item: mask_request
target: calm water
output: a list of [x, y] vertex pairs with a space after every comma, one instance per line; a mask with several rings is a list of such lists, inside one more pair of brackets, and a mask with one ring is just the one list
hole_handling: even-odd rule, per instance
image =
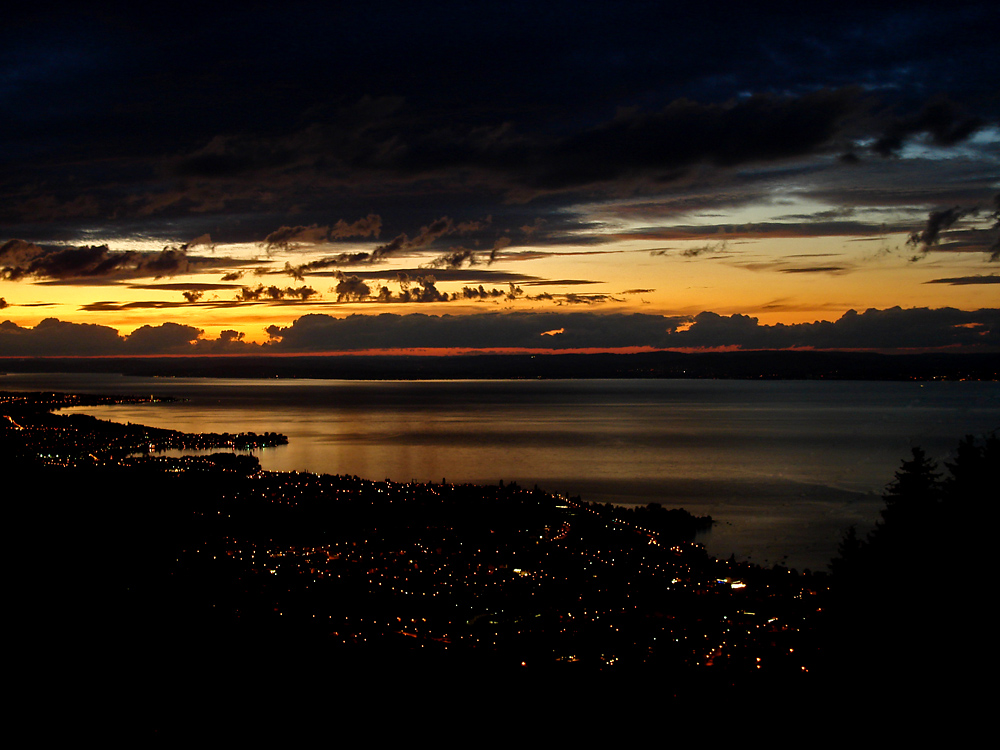
[[289, 435], [289, 445], [257, 452], [264, 469], [354, 475], [377, 479], [495, 483], [501, 478], [602, 502], [637, 503], [658, 502], [715, 517], [720, 523], [701, 539], [712, 554], [823, 570], [834, 552], [842, 530], [852, 523], [869, 528], [882, 505], [878, 494], [914, 444], [945, 461], [961, 436], [1000, 428], [1000, 383], [901, 383], [675, 380], [532, 381], [434, 381], [224, 380], [45, 374], [0, 376], [0, 389], [175, 396], [186, 400], [167, 404], [88, 407], [79, 410], [101, 418], [195, 432], [276, 431]]

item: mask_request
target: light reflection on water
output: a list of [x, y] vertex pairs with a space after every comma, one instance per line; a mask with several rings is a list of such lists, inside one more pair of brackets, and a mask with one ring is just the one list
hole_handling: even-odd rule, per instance
[[702, 540], [713, 554], [822, 569], [835, 551], [841, 531], [849, 524], [871, 525], [882, 503], [877, 496], [914, 444], [941, 462], [964, 434], [979, 434], [1000, 427], [1000, 383], [886, 383], [791, 381], [641, 380], [567, 381], [423, 381], [225, 380], [63, 375], [13, 375], [0, 378], [0, 389], [65, 391], [174, 396], [186, 400], [168, 403], [79, 408], [95, 417], [193, 432], [276, 431], [288, 435], [290, 444], [256, 452], [264, 469], [354, 475], [375, 479], [493, 483], [502, 479], [602, 502], [660, 503], [712, 515], [721, 522]]

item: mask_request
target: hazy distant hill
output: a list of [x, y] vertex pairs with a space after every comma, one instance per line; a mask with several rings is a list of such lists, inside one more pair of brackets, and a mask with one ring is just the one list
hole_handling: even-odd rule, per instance
[[1000, 353], [976, 353], [882, 354], [866, 352], [757, 351], [749, 352], [703, 353], [657, 352], [633, 354], [569, 354], [421, 356], [352, 356], [128, 358], [79, 358], [7, 359], [0, 366], [6, 372], [119, 372], [124, 374], [200, 377], [386, 379], [639, 378], [834, 379], [870, 380], [947, 379], [996, 380], [1000, 377]]

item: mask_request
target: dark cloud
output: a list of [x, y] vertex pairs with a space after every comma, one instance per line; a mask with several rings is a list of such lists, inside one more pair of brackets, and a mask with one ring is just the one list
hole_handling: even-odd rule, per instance
[[185, 307], [189, 304], [188, 302], [152, 300], [141, 301], [121, 302], [108, 301], [104, 300], [82, 305], [78, 308], [82, 311], [93, 312], [104, 312], [128, 310], [165, 309]]
[[[932, 250], [936, 253], [983, 253], [988, 254], [987, 260], [991, 262], [996, 261], [997, 244], [995, 230], [966, 226], [961, 228], [953, 228], [947, 231], [947, 237], [940, 237], [936, 244], [926, 247], [920, 246], [921, 251], [925, 253]], [[907, 243], [912, 247], [914, 243]]]
[[1000, 275], [977, 275], [971, 276], [934, 279], [923, 283], [930, 284], [970, 285], [995, 284], [1000, 283]]
[[371, 261], [377, 261], [400, 252], [421, 248], [430, 244], [439, 238], [454, 231], [455, 226], [453, 220], [447, 217], [443, 217], [421, 228], [417, 235], [411, 239], [405, 234], [400, 234], [389, 243], [376, 247], [371, 254]]
[[260, 351], [260, 347], [243, 342], [244, 334], [231, 330], [222, 331], [218, 340], [203, 340], [203, 331], [191, 326], [169, 322], [154, 326], [144, 325], [126, 336], [107, 326], [71, 323], [51, 318], [42, 321], [33, 328], [21, 327], [10, 321], [0, 322], [0, 357], [130, 356], [211, 353], [220, 353], [228, 351]]
[[410, 278], [406, 273], [398, 273], [398, 281], [400, 288], [398, 297], [394, 298], [387, 294], [384, 286], [380, 295], [380, 301], [396, 301], [405, 303], [412, 302], [445, 302], [450, 299], [450, 295], [437, 289], [436, 285], [437, 279], [432, 275], [421, 275]]
[[378, 238], [381, 231], [382, 224], [382, 220], [380, 216], [375, 214], [371, 214], [352, 223], [348, 223], [341, 219], [330, 229], [329, 235], [330, 239], [341, 239], [353, 237], [367, 237], [371, 236]]
[[872, 145], [872, 150], [882, 156], [889, 156], [899, 151], [908, 137], [918, 134], [927, 134], [936, 146], [951, 146], [964, 140], [974, 133], [985, 124], [984, 119], [971, 115], [953, 102], [943, 99], [929, 103], [919, 112], [908, 117], [894, 118], [889, 124], [885, 131]]
[[382, 221], [380, 215], [371, 214], [352, 223], [347, 222], [341, 219], [331, 227], [315, 225], [290, 227], [284, 226], [272, 232], [265, 237], [264, 244], [268, 249], [285, 249], [302, 244], [316, 244], [328, 241], [357, 237], [362, 238], [372, 236], [377, 238], [381, 231]]
[[477, 261], [476, 258], [476, 251], [464, 248], [459, 248], [444, 255], [438, 257], [428, 263], [428, 267], [433, 268], [460, 268], [464, 265], [475, 265]]
[[924, 229], [918, 232], [913, 232], [907, 240], [907, 244], [917, 248], [922, 252], [926, 253], [939, 242], [941, 232], [945, 231], [961, 219], [976, 212], [976, 208], [964, 208], [956, 206], [948, 209], [937, 211], [932, 211], [929, 215]]
[[29, 265], [31, 261], [45, 253], [45, 249], [38, 245], [18, 239], [11, 239], [0, 245], [0, 267], [12, 267], [16, 268]]
[[726, 252], [728, 243], [724, 240], [721, 242], [710, 245], [705, 245], [693, 248], [686, 249], [681, 253], [682, 257], [686, 257], [691, 258], [700, 256], [706, 254], [712, 254]]
[[851, 268], [847, 266], [834, 266], [821, 266], [782, 268], [777, 269], [782, 273], [797, 274], [824, 273], [836, 274], [849, 272]]
[[[332, 267], [374, 264], [398, 254], [420, 249], [432, 244], [440, 238], [457, 230], [452, 218], [443, 217], [422, 228], [413, 239], [403, 232], [389, 242], [375, 247], [371, 252], [361, 251], [341, 254], [299, 265], [294, 265], [287, 262], [281, 272], [290, 275], [299, 280], [303, 280], [306, 274]], [[274, 246], [288, 247], [298, 237], [306, 235], [312, 237], [322, 228], [310, 227], [301, 227], [289, 228], [285, 227], [269, 236], [267, 243], [269, 247]]]
[[454, 231], [459, 234], [469, 234], [478, 232], [488, 227], [492, 222], [492, 216], [488, 216], [484, 221], [471, 221], [461, 222], [455, 225]]
[[124, 350], [124, 340], [115, 329], [98, 325], [66, 322], [47, 317], [32, 328], [21, 327], [10, 321], [0, 322], [0, 356], [20, 356], [25, 357], [48, 356], [110, 355], [121, 354]]
[[335, 289], [338, 302], [345, 301], [361, 301], [367, 299], [371, 293], [371, 289], [361, 278], [356, 275], [348, 275], [340, 273], [338, 277], [338, 283]]
[[567, 293], [563, 294], [547, 294], [543, 297], [539, 296], [533, 297], [529, 297], [529, 299], [542, 299], [554, 301], [558, 305], [586, 305], [610, 302], [622, 302], [625, 300], [606, 294], [588, 294]]
[[46, 248], [12, 239], [0, 247], [0, 278], [11, 281], [18, 281], [28, 278], [61, 280], [140, 277], [145, 276], [163, 277], [187, 272], [216, 264], [218, 260], [191, 257], [181, 248], [168, 247], [157, 253], [143, 253], [132, 251], [114, 252], [107, 245], [57, 248]]
[[[434, 211], [456, 215], [455, 205], [475, 206], [478, 216], [492, 214], [498, 233], [537, 230], [541, 216], [504, 217], [499, 196], [540, 197], [551, 191], [607, 186], [612, 194], [635, 189], [634, 179], [661, 195], [703, 165], [713, 165], [735, 180], [732, 167], [858, 153], [867, 140], [881, 153], [892, 153], [918, 135], [944, 146], [959, 143], [981, 123], [996, 122], [995, 80], [984, 72], [1000, 68], [995, 2], [962, 0], [939, 7], [928, 4], [839, 4], [835, 14], [826, 6], [727, 3], [682, 8], [670, 3], [631, 4], [627, 11], [582, 0], [575, 2], [491, 5], [472, 14], [452, 1], [421, 8], [375, 2], [363, 7], [339, 4], [298, 13], [264, 3], [249, 14], [226, 2], [191, 13], [154, 11], [143, 6], [43, 12], [27, 7], [0, 28], [0, 102], [5, 113], [4, 170], [0, 177], [0, 224], [37, 231], [17, 236], [78, 238], [94, 224], [151, 228], [168, 243], [210, 232], [215, 242], [259, 240], [280, 227], [329, 228], [328, 239], [379, 234], [342, 220], [331, 224], [330, 207], [364, 217], [376, 206], [390, 221]], [[448, 48], [429, 49], [427, 38], [448, 35]], [[557, 201], [545, 204], [545, 220], [558, 214]], [[666, 43], [663, 29], [684, 28]], [[481, 233], [484, 221], [459, 230]]]
[[0, 272], [0, 276], [6, 280], [17, 281], [27, 277], [47, 277], [56, 279], [93, 276], [106, 276], [118, 269], [134, 263], [137, 255], [131, 252], [119, 253], [112, 253], [107, 246], [95, 246], [46, 250], [41, 249], [32, 255], [27, 255], [26, 242], [17, 246], [15, 252], [21, 261], [14, 264], [5, 264]]
[[295, 162], [295, 155], [291, 150], [273, 147], [272, 143], [265, 140], [243, 135], [220, 135], [212, 138], [204, 147], [175, 161], [172, 170], [176, 176], [187, 178], [231, 178], [290, 165]]
[[202, 292], [218, 290], [228, 290], [234, 288], [232, 284], [197, 282], [185, 282], [183, 283], [134, 284], [127, 285], [129, 289], [161, 290], [174, 291], [198, 291]]
[[1000, 192], [994, 196], [993, 202], [994, 206], [993, 216], [994, 220], [993, 230], [997, 233], [996, 238], [990, 248], [990, 261], [993, 262], [1000, 260]]
[[153, 275], [157, 277], [179, 274], [190, 270], [192, 266], [185, 251], [177, 248], [166, 248], [158, 254], [145, 255], [137, 266], [137, 271], [149, 275]]
[[195, 247], [201, 246], [205, 246], [207, 249], [214, 250], [214, 244], [212, 243], [211, 234], [205, 233], [188, 242], [181, 246], [182, 250], [187, 251]]
[[[466, 286], [460, 291], [453, 294], [437, 289], [438, 279], [433, 275], [421, 273], [396, 272], [394, 280], [399, 287], [398, 292], [393, 292], [389, 287], [382, 285], [374, 294], [371, 287], [357, 275], [338, 274], [339, 283], [334, 290], [337, 294], [337, 302], [417, 303], [458, 301], [463, 300], [481, 301], [486, 300], [504, 300], [511, 301], [521, 298], [524, 294], [523, 289], [511, 281], [506, 291], [495, 287], [488, 290], [480, 284], [478, 288]], [[556, 301], [571, 295], [548, 295], [545, 299]], [[543, 297], [526, 297], [532, 301]]]
[[0, 298], [0, 309], [4, 309], [8, 307], [9, 306], [5, 298]]
[[466, 286], [462, 288], [460, 295], [462, 299], [471, 300], [488, 300], [501, 298], [505, 296], [506, 292], [495, 287], [487, 291], [481, 284], [475, 288]]
[[1000, 310], [962, 311], [950, 308], [936, 309], [917, 308], [905, 310], [897, 307], [885, 310], [870, 309], [861, 314], [851, 309], [836, 321], [766, 326], [760, 325], [757, 319], [743, 315], [723, 316], [708, 311], [697, 315], [691, 327], [670, 337], [675, 346], [708, 347], [735, 347], [743, 349], [781, 349], [795, 347], [830, 349], [850, 349], [857, 348], [890, 350], [897, 349], [958, 346], [976, 347], [997, 347], [1000, 343]]
[[[573, 189], [635, 177], [654, 179], [662, 185], [682, 179], [693, 165], [705, 164], [726, 168], [757, 162], [772, 162], [826, 150], [840, 133], [843, 121], [861, 110], [859, 91], [848, 86], [796, 95], [778, 96], [763, 93], [714, 104], [678, 98], [654, 113], [637, 109], [620, 110], [618, 115], [602, 124], [558, 137], [535, 135], [518, 136], [508, 129], [496, 137], [481, 141], [475, 132], [449, 134], [447, 151], [425, 138], [413, 137], [384, 164], [400, 173], [415, 173], [431, 168], [473, 169], [500, 177], [525, 198], [547, 191]], [[534, 232], [541, 224], [522, 225], [521, 231]]]
[[[483, 313], [470, 316], [430, 316], [419, 314], [402, 315], [384, 314], [373, 316], [354, 315], [340, 319], [322, 315], [305, 315], [290, 326], [267, 329], [277, 343], [272, 345], [275, 351], [357, 350], [371, 348], [414, 348], [433, 347], [490, 348], [522, 347], [533, 348], [620, 347], [649, 345], [650, 341], [662, 340], [667, 329], [681, 321], [658, 316], [618, 315], [603, 316], [584, 313]], [[541, 334], [559, 328], [566, 329], [556, 342]]]
[[202, 335], [203, 331], [191, 326], [168, 322], [157, 326], [144, 325], [138, 328], [125, 338], [125, 352], [129, 354], [155, 354], [186, 353], [190, 352], [190, 345]]
[[[321, 315], [304, 316], [288, 327], [270, 327], [269, 332], [276, 341], [275, 351], [355, 350], [369, 348], [451, 347], [474, 348], [591, 348], [625, 347], [682, 348], [722, 347], [748, 349], [816, 348], [821, 349], [876, 349], [887, 350], [942, 347], [1000, 348], [1000, 310], [961, 311], [949, 308], [936, 310], [891, 308], [887, 310], [849, 311], [836, 321], [785, 325], [761, 325], [756, 318], [740, 315], [724, 316], [706, 311], [692, 318], [637, 314], [551, 313], [485, 313], [467, 317], [408, 315], [351, 316], [342, 320]], [[541, 333], [563, 328], [557, 342]]]
[[493, 264], [498, 258], [503, 250], [505, 250], [511, 243], [510, 237], [501, 237], [495, 242], [493, 247], [490, 252], [488, 260], [488, 264]]
[[310, 226], [282, 227], [267, 235], [264, 241], [265, 246], [270, 249], [277, 248], [286, 249], [296, 244], [315, 244], [326, 240], [329, 234], [329, 227], [321, 227], [313, 225]]
[[572, 279], [545, 279], [543, 280], [535, 280], [522, 282], [527, 286], [571, 286], [597, 284], [602, 282], [594, 280]]
[[730, 167], [756, 161], [772, 161], [812, 152], [829, 143], [838, 132], [842, 121], [858, 108], [858, 95], [854, 89], [822, 90], [798, 97], [780, 97], [757, 95], [723, 104], [705, 104], [679, 99], [653, 115], [631, 114], [618, 117], [604, 125], [560, 143], [545, 153], [529, 156], [538, 166], [522, 165], [529, 185], [545, 188], [563, 188], [602, 182], [630, 174], [658, 175], [669, 179], [681, 177], [673, 171], [700, 163]]
[[[1000, 236], [947, 213], [981, 205], [995, 193], [1000, 103], [992, 70], [1000, 69], [996, 2], [875, 4], [846, 0], [835, 9], [803, 3], [630, 4], [622, 9], [589, 1], [487, 4], [473, 12], [451, 0], [417, 5], [332, 3], [300, 14], [264, 3], [247, 10], [228, 1], [188, 13], [136, 4], [110, 12], [101, 4], [48, 13], [21, 4], [0, 25], [0, 102], [5, 128], [0, 150], [0, 222], [4, 236], [25, 238], [0, 245], [0, 277], [78, 286], [214, 269], [224, 282], [246, 284], [239, 298], [210, 304], [236, 306], [246, 301], [297, 304], [323, 288], [340, 303], [516, 299], [576, 305], [612, 302], [613, 295], [553, 295], [554, 285], [584, 282], [499, 271], [517, 261], [559, 258], [561, 250], [607, 252], [623, 240], [652, 241], [658, 252], [707, 261], [736, 239], [916, 236], [915, 247], [938, 252], [981, 252], [1000, 260]], [[194, 258], [236, 240], [291, 252], [251, 281], [235, 260]], [[837, 273], [854, 268], [847, 259], [783, 260], [766, 267], [789, 274]], [[154, 237], [163, 253], [114, 252], [125, 239]], [[826, 208], [809, 215], [778, 207], [785, 198]], [[209, 290], [191, 285], [172, 294], [176, 305]], [[733, 215], [759, 216], [788, 213], [764, 223], [740, 224]], [[930, 207], [946, 210], [914, 233]], [[95, 302], [86, 309], [125, 309], [121, 302]], [[943, 159], [937, 149], [905, 148], [925, 144], [954, 148]], [[621, 285], [663, 286], [660, 276]], [[587, 276], [564, 266], [549, 275]], [[405, 262], [406, 283], [390, 275]], [[511, 236], [531, 246], [511, 249]]]
[[[337, 286], [333, 289], [338, 295], [338, 302], [377, 302], [384, 303], [397, 302], [452, 301], [460, 299], [476, 299], [474, 286], [449, 296], [437, 290], [436, 283], [443, 282], [506, 284], [516, 283], [535, 284], [585, 284], [598, 282], [567, 280], [549, 282], [534, 276], [504, 271], [491, 270], [481, 266], [463, 269], [436, 269], [432, 275], [425, 269], [416, 268], [397, 270], [393, 269], [361, 270], [354, 271], [349, 274], [338, 270], [330, 273], [337, 281]], [[425, 284], [427, 278], [434, 278], [433, 288], [424, 293], [417, 280], [423, 279]], [[384, 280], [399, 285], [400, 289], [398, 293], [385, 286], [380, 286], [376, 283]], [[502, 296], [505, 292], [495, 295], [484, 289], [487, 299]], [[410, 288], [416, 283], [420, 288]], [[363, 293], [366, 287], [369, 294]]]
[[[742, 224], [677, 225], [645, 230], [635, 230], [615, 235], [618, 239], [678, 240], [715, 240], [710, 244], [682, 252], [687, 257], [723, 252], [729, 249], [725, 243], [734, 239], [805, 238], [836, 236], [859, 236], [884, 235], [889, 232], [901, 232], [907, 229], [907, 225], [878, 224], [855, 221], [803, 221], [799, 222], [761, 222]], [[650, 251], [656, 255], [668, 255], [669, 249]]]
[[256, 287], [242, 287], [238, 293], [236, 298], [238, 302], [273, 301], [280, 301], [287, 298], [305, 301], [316, 295], [316, 291], [310, 287], [305, 286], [297, 288], [288, 287], [282, 288], [274, 285], [266, 286], [260, 284]]
[[461, 247], [453, 249], [449, 252], [439, 256], [426, 264], [428, 268], [458, 269], [464, 265], [473, 266], [482, 262], [482, 256], [486, 254], [486, 265], [492, 265], [500, 256], [502, 251], [511, 245], [511, 241], [509, 237], [504, 236], [497, 239], [487, 254], [482, 251]]
[[[472, 268], [454, 269], [435, 269], [433, 275], [438, 282], [484, 283], [497, 284], [546, 282], [541, 277], [515, 272], [491, 269], [481, 266]], [[401, 273], [408, 278], [426, 274], [428, 269], [415, 268], [393, 269], [387, 269], [359, 270], [351, 272], [364, 279], [374, 280], [378, 279], [396, 281]]]
[[[341, 266], [349, 266], [373, 263], [372, 253], [361, 251], [350, 253], [343, 253], [327, 258], [295, 266], [287, 261], [281, 272], [290, 276], [302, 282], [305, 275], [329, 268], [335, 268]], [[266, 270], [261, 273], [268, 273]]]
[[[242, 350], [281, 353], [451, 347], [480, 349], [503, 348], [547, 349], [647, 347], [654, 348], [689, 348], [720, 347], [746, 350], [799, 348], [904, 350], [946, 347], [1000, 352], [1000, 310], [914, 309], [893, 308], [884, 310], [849, 311], [837, 320], [787, 325], [763, 325], [754, 317], [703, 312], [693, 317], [638, 314], [604, 314], [585, 312], [499, 312], [464, 316], [409, 314], [353, 315], [343, 318], [314, 314], [302, 316], [289, 326], [268, 326], [269, 343], [262, 346], [245, 343], [238, 334], [223, 334], [221, 341], [240, 345]], [[0, 356], [54, 356], [212, 352], [213, 342], [202, 339], [198, 328], [171, 323], [140, 328], [127, 337], [103, 326], [68, 323], [49, 318], [32, 328], [23, 328], [9, 321], [0, 324]]]
[[520, 231], [529, 237], [531, 237], [543, 227], [545, 223], [545, 219], [536, 216], [532, 223], [520, 226]]

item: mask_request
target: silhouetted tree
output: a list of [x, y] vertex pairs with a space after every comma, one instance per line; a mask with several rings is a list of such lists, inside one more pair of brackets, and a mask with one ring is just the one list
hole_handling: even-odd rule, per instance
[[889, 484], [883, 496], [887, 508], [882, 512], [883, 520], [894, 515], [897, 510], [917, 512], [927, 509], [940, 499], [941, 491], [940, 481], [941, 477], [936, 465], [920, 447], [913, 447], [912, 452], [912, 459], [903, 461], [900, 469], [896, 471], [894, 481]]
[[[846, 531], [831, 567], [838, 594], [832, 625], [831, 671], [845, 675], [844, 669], [858, 669], [899, 684], [908, 681], [923, 685], [953, 671], [960, 662], [958, 655], [974, 623], [983, 617], [974, 611], [983, 604], [973, 585], [980, 570], [975, 553], [985, 550], [984, 516], [987, 512], [988, 486], [995, 481], [1000, 462], [1000, 442], [994, 433], [978, 441], [969, 435], [960, 442], [951, 462], [944, 463], [949, 473], [946, 479], [922, 449], [914, 447], [911, 459], [904, 460], [882, 496], [886, 505], [874, 530], [862, 541], [853, 527]], [[970, 521], [968, 529], [960, 523]]]
[[979, 440], [968, 434], [961, 440], [955, 453], [954, 460], [945, 464], [950, 474], [945, 483], [944, 489], [949, 500], [971, 512], [984, 511], [986, 503], [990, 496], [996, 494], [996, 478], [991, 482], [991, 474], [995, 474], [1000, 462], [1000, 437], [994, 432]]
[[883, 494], [885, 506], [881, 513], [881, 519], [868, 539], [868, 549], [874, 563], [895, 568], [913, 566], [916, 561], [914, 557], [927, 556], [926, 546], [937, 531], [935, 521], [939, 515], [939, 504], [942, 498], [941, 475], [936, 465], [920, 447], [913, 447], [912, 458], [904, 461]]
[[856, 525], [852, 524], [844, 534], [838, 547], [838, 555], [831, 562], [830, 567], [833, 574], [840, 581], [852, 578], [859, 573], [863, 567], [863, 560], [866, 548], [866, 542], [858, 537]]

